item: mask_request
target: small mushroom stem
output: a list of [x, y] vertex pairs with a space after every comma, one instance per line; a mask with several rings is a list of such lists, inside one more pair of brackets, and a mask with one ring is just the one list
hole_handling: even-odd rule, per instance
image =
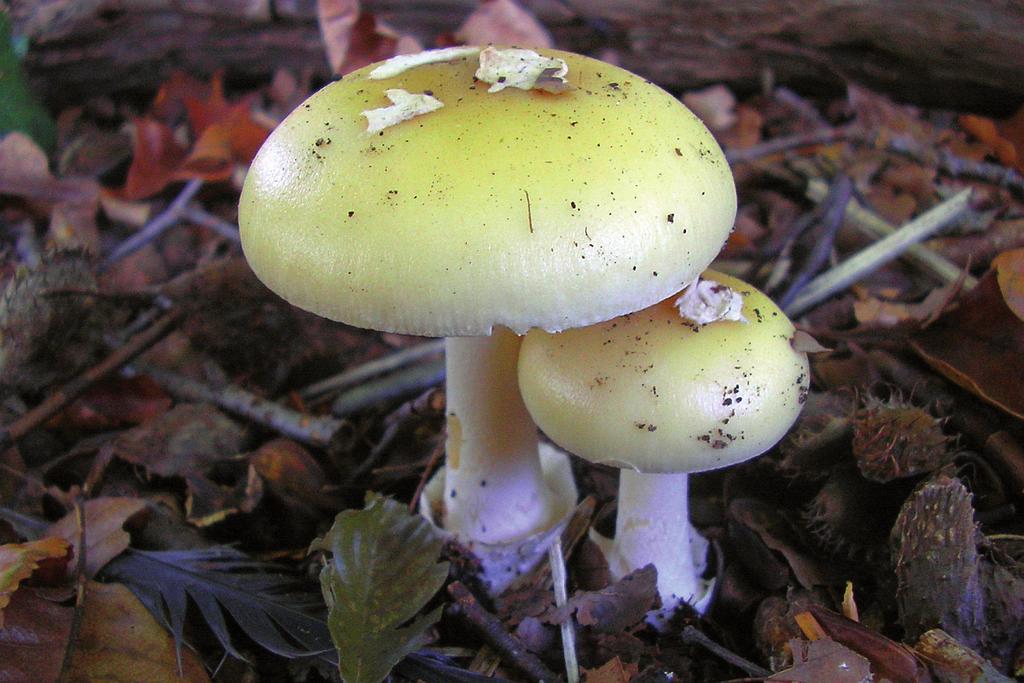
[[656, 565], [658, 590], [665, 611], [672, 611], [682, 600], [695, 605], [708, 591], [699, 578], [694, 556], [703, 557], [708, 543], [691, 528], [688, 511], [688, 473], [649, 474], [623, 469], [620, 473], [616, 534], [614, 540], [598, 539], [613, 575], [618, 578], [649, 564]]
[[444, 527], [464, 540], [494, 544], [511, 542], [545, 529], [559, 521], [561, 509], [544, 480], [539, 459], [537, 427], [524, 406], [518, 387], [517, 368], [520, 338], [507, 328], [496, 328], [490, 337], [451, 337], [446, 340], [448, 439], [444, 496]]

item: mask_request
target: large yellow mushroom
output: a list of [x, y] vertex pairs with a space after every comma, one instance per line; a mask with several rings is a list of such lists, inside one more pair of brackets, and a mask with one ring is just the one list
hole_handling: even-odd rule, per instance
[[[542, 475], [535, 426], [523, 406], [515, 381], [519, 335], [534, 327], [553, 332], [597, 322], [653, 304], [696, 277], [721, 248], [736, 216], [735, 192], [729, 168], [717, 144], [697, 118], [669, 94], [634, 74], [594, 59], [555, 50], [451, 48], [401, 57], [355, 71], [308, 98], [273, 132], [253, 162], [242, 193], [239, 217], [244, 254], [260, 279], [289, 302], [323, 316], [365, 328], [446, 338], [449, 439], [444, 491], [444, 526], [481, 552], [486, 546], [515, 544], [558, 523], [573, 503], [574, 490], [552, 491]], [[496, 589], [509, 577], [493, 578]]]

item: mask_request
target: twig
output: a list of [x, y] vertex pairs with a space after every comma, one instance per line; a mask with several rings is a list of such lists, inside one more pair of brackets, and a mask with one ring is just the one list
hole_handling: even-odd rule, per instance
[[540, 659], [528, 651], [518, 638], [509, 633], [498, 618], [483, 608], [472, 593], [458, 580], [448, 586], [448, 592], [455, 600], [450, 609], [462, 617], [483, 637], [485, 641], [499, 653], [505, 661], [535, 681], [553, 683], [558, 680], [558, 676], [548, 669]]
[[[579, 683], [579, 668], [576, 650], [574, 619], [571, 613], [560, 625], [560, 629], [567, 681], [569, 683]], [[567, 603], [567, 597], [565, 560], [563, 555], [561, 542], [557, 542], [550, 545], [548, 553], [549, 564], [551, 569], [556, 607], [562, 609]]]
[[779, 299], [779, 306], [785, 308], [806, 285], [813, 276], [828, 260], [837, 233], [843, 222], [846, 208], [852, 197], [853, 185], [849, 177], [841, 173], [834, 179], [823, 201], [824, 215], [821, 221], [822, 233], [816, 236], [815, 244], [805, 262], [793, 279], [789, 287]]
[[891, 235], [858, 252], [842, 263], [812, 280], [784, 310], [790, 317], [796, 317], [831, 296], [839, 292], [901, 254], [911, 245], [923, 240], [951, 223], [961, 216], [967, 208], [971, 193], [970, 189], [965, 189], [950, 199], [938, 205], [905, 225]]
[[333, 436], [343, 425], [342, 421], [326, 416], [315, 417], [296, 412], [282, 405], [263, 398], [234, 385], [215, 388], [169, 370], [150, 364], [137, 364], [138, 370], [150, 376], [167, 391], [180, 400], [212, 403], [229, 412], [264, 426], [305, 444], [322, 448], [327, 446]]
[[776, 138], [748, 148], [727, 150], [725, 154], [727, 161], [732, 165], [750, 162], [788, 150], [803, 147], [833, 143], [847, 139], [851, 134], [851, 129], [847, 127], [837, 127]]
[[[970, 160], [959, 156], [945, 149], [932, 149], [917, 142], [909, 136], [901, 135], [890, 135], [881, 142], [890, 151], [908, 156], [923, 162], [937, 165], [940, 169], [953, 176], [962, 177], [973, 177], [1000, 187], [1004, 187], [1015, 192], [1020, 196], [1024, 196], [1024, 177], [1013, 168], [994, 163]], [[863, 136], [864, 143], [876, 146], [878, 141], [867, 136]]]
[[149, 327], [135, 335], [122, 346], [115, 350], [102, 361], [70, 381], [35, 407], [10, 424], [0, 430], [0, 451], [5, 449], [33, 429], [39, 426], [70, 404], [74, 399], [95, 383], [126, 364], [153, 345], [169, 332], [176, 323], [180, 315], [178, 311], [173, 310], [166, 313]]
[[445, 379], [445, 360], [436, 360], [395, 372], [382, 378], [358, 386], [338, 396], [332, 404], [332, 414], [336, 417], [345, 417], [372, 405], [411, 394], [438, 385]]
[[[962, 275], [962, 269], [954, 263], [931, 249], [921, 244], [914, 244], [909, 247], [903, 256], [905, 260], [913, 263], [923, 270], [930, 273], [946, 284], [954, 282]], [[859, 230], [863, 234], [873, 239], [884, 238], [894, 233], [897, 228], [881, 218], [851, 197], [846, 208], [846, 219], [848, 223]], [[828, 185], [820, 179], [813, 178], [808, 181], [805, 193], [814, 202], [821, 203], [828, 194]], [[963, 288], [968, 289], [974, 288], [978, 280], [969, 274], [964, 277]]]
[[203, 186], [203, 181], [199, 179], [194, 179], [187, 182], [178, 195], [165, 209], [146, 224], [133, 235], [115, 247], [98, 268], [99, 272], [103, 272], [110, 268], [116, 262], [133, 253], [158, 237], [164, 232], [181, 220], [188, 204]]
[[76, 599], [68, 639], [60, 672], [57, 681], [63, 683], [71, 672], [72, 663], [84, 616], [84, 604], [87, 581], [87, 577], [85, 573], [86, 561], [86, 523], [85, 510], [81, 495], [77, 495], [74, 504], [74, 508], [79, 531], [77, 548], [78, 554], [75, 568], [74, 581], [76, 589]]
[[763, 678], [770, 676], [772, 672], [734, 653], [717, 643], [693, 626], [685, 626], [681, 636], [684, 643], [698, 645], [703, 647], [724, 661], [754, 677]]
[[370, 378], [402, 367], [429, 355], [442, 353], [444, 349], [444, 339], [439, 339], [412, 346], [360, 365], [301, 389], [298, 393], [300, 397], [308, 401], [315, 399], [323, 395], [349, 387]]
[[409, 504], [409, 510], [410, 514], [414, 514], [419, 508], [419, 500], [426, 485], [445, 452], [446, 443], [444, 439], [441, 439], [430, 452], [427, 464], [420, 478], [413, 496]]
[[189, 220], [204, 227], [208, 228], [222, 237], [237, 243], [240, 242], [240, 237], [239, 230], [237, 226], [214, 215], [197, 206], [193, 205], [185, 209], [184, 216]]
[[384, 418], [385, 429], [378, 443], [374, 445], [367, 457], [349, 474], [347, 483], [352, 484], [376, 466], [384, 454], [397, 437], [402, 428], [410, 418], [426, 413], [431, 408], [431, 404], [438, 398], [439, 394], [436, 390], [430, 389], [413, 400], [404, 403]]

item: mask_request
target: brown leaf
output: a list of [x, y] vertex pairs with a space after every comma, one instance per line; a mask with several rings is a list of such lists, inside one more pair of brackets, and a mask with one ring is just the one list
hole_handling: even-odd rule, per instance
[[[124, 524], [146, 507], [146, 501], [136, 498], [114, 497], [101, 497], [86, 501], [84, 505], [86, 552], [86, 575], [92, 577], [104, 567], [107, 563], [126, 549], [130, 542], [130, 536], [123, 528]], [[47, 535], [62, 538], [74, 546], [74, 557], [79, 557], [80, 528], [77, 513], [73, 510], [49, 527]], [[73, 563], [69, 563], [68, 572], [74, 571]]]
[[244, 434], [242, 428], [210, 405], [181, 404], [147, 423], [119, 435], [107, 446], [117, 458], [145, 467], [151, 474], [167, 477], [184, 476], [191, 472], [203, 472], [208, 466], [236, 455], [241, 449]]
[[726, 85], [718, 84], [699, 90], [685, 92], [682, 97], [682, 101], [708, 128], [717, 133], [730, 128], [737, 123], [738, 119], [736, 112], [736, 97]]
[[75, 178], [57, 179], [50, 172], [46, 155], [31, 138], [18, 132], [11, 132], [0, 141], [0, 193], [23, 197], [51, 215], [51, 239], [55, 248], [83, 248], [93, 253], [98, 252], [98, 234], [95, 221], [95, 216], [99, 205], [100, 189], [98, 183], [90, 178]]
[[188, 521], [196, 526], [203, 527], [217, 523], [234, 514], [252, 512], [263, 497], [263, 484], [252, 465], [245, 469], [246, 475], [237, 479], [232, 486], [221, 485], [196, 472], [189, 472], [186, 476], [188, 491], [186, 502], [186, 512]]
[[10, 602], [13, 595], [23, 580], [28, 578], [47, 560], [59, 560], [62, 567], [67, 561], [70, 545], [61, 538], [48, 537], [38, 540], [25, 543], [0, 545], [0, 630], [4, 627], [4, 610]]
[[173, 402], [169, 395], [147, 375], [128, 378], [118, 376], [109, 378], [93, 385], [61, 414], [60, 425], [96, 431], [141, 424], [167, 411]]
[[291, 506], [306, 510], [314, 508], [340, 509], [341, 504], [337, 497], [325, 492], [328, 482], [326, 474], [317, 461], [309, 452], [296, 442], [286, 439], [274, 439], [260, 447], [250, 458], [250, 463], [264, 480], [271, 491]]
[[815, 353], [828, 352], [832, 350], [822, 345], [809, 333], [803, 330], [797, 329], [790, 341], [791, 346], [793, 350], [799, 353]]
[[867, 659], [878, 680], [888, 679], [892, 683], [931, 683], [932, 679], [927, 668], [914, 654], [910, 649], [860, 624], [831, 611], [811, 603], [806, 614], [811, 616], [827, 637], [841, 644]]
[[636, 570], [604, 589], [590, 592], [578, 592], [571, 597], [565, 607], [555, 612], [557, 616], [554, 623], [564, 620], [565, 616], [575, 611], [577, 620], [580, 625], [591, 627], [595, 632], [609, 634], [619, 633], [641, 622], [649, 610], [654, 607], [657, 596], [657, 573], [654, 565], [648, 565], [640, 569]]
[[554, 48], [554, 41], [551, 35], [532, 13], [513, 0], [484, 0], [464, 21], [454, 34], [458, 40], [469, 45], [513, 45], [526, 48]]
[[346, 74], [369, 64], [400, 54], [419, 51], [423, 48], [414, 37], [399, 34], [392, 29], [370, 12], [361, 12], [353, 25], [345, 58], [337, 73]]
[[1005, 166], [1014, 167], [1024, 172], [1024, 107], [1021, 107], [1014, 115], [1005, 120], [997, 122], [982, 116], [970, 114], [964, 115], [959, 118], [960, 125], [969, 132], [988, 148], [991, 154]]
[[132, 161], [123, 187], [111, 193], [123, 200], [134, 200], [146, 198], [158, 193], [176, 179], [177, 170], [187, 155], [187, 150], [175, 139], [174, 132], [167, 124], [150, 117], [143, 117], [134, 119]]
[[1007, 306], [1019, 319], [1024, 320], [1024, 247], [999, 253], [992, 262], [992, 266], [995, 271], [1000, 291]]
[[57, 680], [71, 628], [73, 609], [46, 599], [40, 592], [26, 587], [14, 595], [5, 613], [5, 627], [0, 629], [0, 679], [6, 683], [44, 683]]
[[594, 669], [583, 669], [585, 683], [629, 683], [639, 672], [639, 666], [634, 663], [623, 663], [617, 656], [599, 667]]
[[926, 362], [949, 379], [988, 402], [1019, 418], [1024, 419], [1024, 367], [1024, 321], [1010, 310], [1000, 290], [995, 273], [990, 270], [975, 288], [963, 296], [958, 307], [939, 318], [936, 323], [911, 338], [911, 346]]
[[105, 584], [90, 582], [87, 586], [82, 627], [75, 649], [68, 680], [73, 683], [90, 683], [96, 681], [106, 681], [116, 683], [135, 681], [178, 683], [202, 683], [210, 680], [199, 657], [188, 648], [181, 648], [180, 674], [178, 659], [173, 638], [153, 617], [128, 588], [120, 584]]
[[794, 665], [770, 676], [765, 680], [778, 682], [807, 683], [818, 683], [822, 681], [833, 683], [866, 683], [873, 680], [869, 663], [865, 658], [836, 642], [827, 638], [813, 641], [794, 639], [789, 641], [794, 657]]

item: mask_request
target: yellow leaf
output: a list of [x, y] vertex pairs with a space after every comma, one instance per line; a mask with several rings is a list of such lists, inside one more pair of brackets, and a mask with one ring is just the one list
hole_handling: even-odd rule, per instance
[[136, 681], [151, 683], [208, 683], [209, 678], [199, 658], [190, 650], [183, 648], [181, 652], [181, 676], [173, 638], [152, 616], [128, 588], [121, 584], [102, 584], [91, 581], [87, 586], [81, 634], [76, 646], [68, 680], [72, 683], [88, 683], [98, 681], [110, 683], [128, 683]]
[[64, 558], [67, 554], [69, 545], [64, 539], [50, 537], [22, 544], [10, 544], [0, 545], [0, 628], [3, 627], [3, 609], [9, 604], [11, 597], [22, 581], [30, 577], [42, 560]]

